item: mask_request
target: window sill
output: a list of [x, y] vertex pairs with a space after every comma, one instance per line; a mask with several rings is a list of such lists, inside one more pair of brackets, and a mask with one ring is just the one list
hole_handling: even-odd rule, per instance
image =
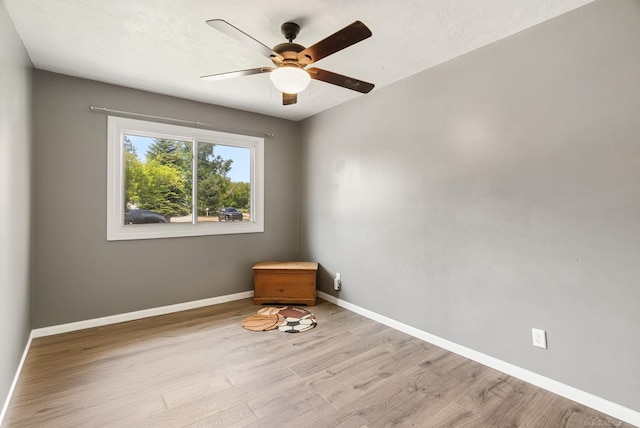
[[195, 225], [191, 224], [168, 224], [160, 226], [156, 224], [126, 225], [108, 228], [107, 233], [107, 241], [152, 239], [218, 235], [256, 233], [264, 232], [264, 228], [262, 224], [251, 222], [242, 222], [240, 223], [224, 223], [202, 224]]

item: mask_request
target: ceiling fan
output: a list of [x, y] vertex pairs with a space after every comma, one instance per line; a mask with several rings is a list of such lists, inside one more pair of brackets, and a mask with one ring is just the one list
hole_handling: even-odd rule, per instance
[[283, 93], [283, 105], [291, 105], [297, 103], [297, 94], [305, 89], [312, 79], [322, 81], [366, 94], [374, 88], [373, 84], [329, 71], [313, 67], [305, 70], [306, 66], [372, 36], [371, 31], [361, 21], [356, 21], [308, 48], [292, 42], [299, 35], [300, 25], [289, 21], [281, 26], [281, 32], [288, 41], [270, 48], [250, 36], [222, 19], [213, 19], [205, 22], [210, 26], [253, 49], [270, 59], [276, 67], [263, 67], [204, 76], [201, 78], [207, 80], [218, 80], [263, 73], [270, 73], [270, 77], [275, 87]]

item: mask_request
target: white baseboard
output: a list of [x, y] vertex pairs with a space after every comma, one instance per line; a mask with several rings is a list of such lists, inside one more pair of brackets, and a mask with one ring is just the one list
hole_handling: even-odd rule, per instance
[[134, 320], [192, 309], [253, 297], [253, 290], [244, 292], [187, 302], [126, 313], [69, 323], [34, 329], [31, 334], [35, 338], [85, 329]]
[[640, 426], [640, 412], [635, 411], [581, 390], [487, 355], [402, 323], [364, 308], [360, 307], [326, 293], [318, 291], [318, 297], [390, 327], [430, 343], [484, 365], [500, 371], [559, 395], [636, 426]]
[[0, 426], [2, 426], [7, 410], [15, 388], [17, 384], [21, 371], [27, 355], [30, 348], [33, 337], [33, 333], [31, 333], [26, 344], [20, 361], [11, 385], [7, 395], [7, 397], [0, 413]]

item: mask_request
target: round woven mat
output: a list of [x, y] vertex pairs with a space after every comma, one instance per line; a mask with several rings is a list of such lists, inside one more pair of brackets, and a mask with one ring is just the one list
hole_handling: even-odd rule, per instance
[[289, 317], [285, 319], [285, 323], [277, 328], [278, 330], [283, 332], [290, 333], [298, 333], [303, 332], [314, 328], [317, 324], [314, 318], [297, 318]]
[[246, 318], [242, 321], [242, 327], [248, 330], [253, 331], [264, 331], [273, 330], [285, 323], [285, 318], [281, 316], [277, 314], [258, 314], [250, 316]]
[[264, 307], [259, 310], [257, 314], [245, 318], [242, 323], [243, 328], [253, 331], [265, 331], [277, 329], [284, 332], [291, 333], [297, 333], [307, 331], [315, 327], [317, 323], [315, 315], [306, 309], [292, 306], [283, 306], [281, 307]]

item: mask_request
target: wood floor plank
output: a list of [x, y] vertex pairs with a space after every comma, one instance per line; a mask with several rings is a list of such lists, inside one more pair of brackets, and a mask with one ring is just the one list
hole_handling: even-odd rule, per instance
[[[446, 406], [445, 408], [426, 418], [424, 422], [425, 426], [429, 426], [443, 428], [472, 428], [496, 426], [501, 426], [502, 422], [500, 419], [488, 420], [482, 418], [479, 414], [472, 412], [456, 403], [454, 402]], [[502, 425], [506, 427], [507, 425]]]
[[247, 426], [252, 422], [257, 420], [254, 414], [244, 402], [232, 408], [225, 410], [203, 419], [193, 424], [184, 426], [188, 428], [209, 428], [218, 427], [241, 426]]
[[367, 428], [397, 426], [408, 427], [537, 427], [630, 426], [593, 410], [321, 300], [310, 309], [317, 317], [318, 327], [303, 333], [253, 332], [242, 329], [240, 321], [258, 311], [251, 298], [239, 301], [53, 336], [34, 339], [24, 364], [2, 427], [125, 427], [146, 428], [169, 427], [344, 427]]
[[[332, 404], [338, 408], [348, 405], [357, 398], [364, 395], [371, 390], [378, 387], [382, 387], [388, 382], [392, 381], [394, 377], [400, 376], [404, 371], [411, 368], [410, 360], [412, 355], [418, 354], [422, 346], [403, 346], [399, 344], [384, 344], [379, 347], [373, 348], [358, 356], [341, 362], [315, 375], [309, 379], [309, 384], [315, 388]], [[394, 361], [402, 361], [403, 367], [397, 367]], [[352, 386], [345, 389], [345, 385]]]
[[233, 384], [223, 375], [208, 375], [202, 371], [189, 376], [185, 376], [173, 381], [171, 385], [162, 392], [162, 396], [168, 409], [175, 408], [185, 404], [214, 394], [231, 388]]

